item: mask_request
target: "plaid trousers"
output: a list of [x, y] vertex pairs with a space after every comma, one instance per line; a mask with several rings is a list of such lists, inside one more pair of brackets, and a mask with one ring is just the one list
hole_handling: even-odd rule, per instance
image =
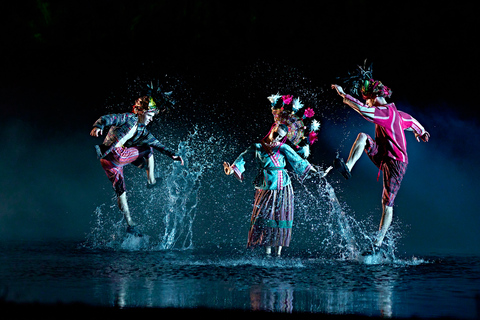
[[100, 159], [101, 164], [106, 173], [107, 177], [111, 181], [117, 196], [122, 195], [126, 190], [123, 168], [128, 164], [132, 164], [140, 168], [142, 168], [146, 166], [147, 159], [153, 155], [151, 146], [136, 146], [127, 148], [125, 147], [115, 148], [104, 158]]

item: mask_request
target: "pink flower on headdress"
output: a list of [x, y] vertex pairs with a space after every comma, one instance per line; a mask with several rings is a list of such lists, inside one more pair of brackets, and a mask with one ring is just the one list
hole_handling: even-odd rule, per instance
[[392, 93], [391, 89], [386, 86], [383, 86], [382, 91], [382, 95], [385, 97], [390, 98], [390, 97]]
[[293, 96], [291, 95], [285, 95], [283, 96], [282, 97], [283, 102], [285, 105], [289, 105], [292, 102], [293, 98]]
[[313, 131], [309, 133], [308, 140], [310, 145], [311, 145], [317, 141], [318, 140], [318, 136], [316, 132]]
[[311, 108], [307, 108], [304, 113], [304, 117], [308, 118], [313, 117], [315, 113], [313, 109]]

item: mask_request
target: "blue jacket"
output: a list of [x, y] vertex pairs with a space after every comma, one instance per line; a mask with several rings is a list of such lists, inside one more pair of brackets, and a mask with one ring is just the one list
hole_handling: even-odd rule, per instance
[[97, 153], [99, 153], [99, 157], [102, 158], [109, 154], [111, 151], [124, 136], [137, 124], [137, 131], [133, 137], [125, 142], [124, 147], [141, 146], [150, 146], [162, 153], [170, 157], [176, 156], [175, 154], [163, 145], [147, 130], [145, 125], [141, 123], [138, 123], [138, 118], [136, 114], [132, 113], [124, 113], [122, 114], [111, 114], [102, 116], [95, 122], [93, 126], [104, 130], [105, 127], [110, 126], [110, 128], [103, 142], [103, 147], [97, 149]]
[[242, 182], [244, 178], [243, 174], [246, 170], [246, 166], [252, 164], [256, 165], [258, 172], [257, 178], [255, 180], [255, 188], [267, 190], [280, 190], [291, 183], [291, 179], [287, 173], [287, 169], [290, 169], [302, 178], [307, 174], [312, 167], [310, 163], [301, 157], [288, 145], [284, 144], [271, 148], [264, 144], [260, 143], [254, 143], [236, 159], [232, 166], [235, 176]]

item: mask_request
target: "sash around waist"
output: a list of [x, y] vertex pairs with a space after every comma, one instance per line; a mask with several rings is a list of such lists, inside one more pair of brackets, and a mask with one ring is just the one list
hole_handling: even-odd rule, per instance
[[266, 168], [261, 169], [263, 170], [283, 170], [286, 168], [284, 167], [268, 167]]

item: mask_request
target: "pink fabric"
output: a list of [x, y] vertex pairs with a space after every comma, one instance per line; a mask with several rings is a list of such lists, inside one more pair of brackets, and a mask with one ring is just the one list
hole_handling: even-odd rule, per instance
[[346, 94], [345, 98], [346, 102], [366, 119], [376, 125], [375, 130], [375, 140], [384, 150], [386, 156], [402, 162], [408, 163], [407, 147], [404, 130], [410, 129], [421, 135], [425, 133], [424, 127], [418, 121], [408, 114], [402, 111], [398, 111], [394, 103], [387, 104], [382, 106], [374, 107], [369, 107], [352, 97]]
[[123, 147], [117, 148], [113, 148], [112, 152], [100, 160], [102, 166], [106, 173], [109, 180], [111, 181], [117, 196], [121, 196], [126, 190], [123, 167], [130, 163], [137, 166], [137, 167], [142, 168], [145, 160], [152, 156], [152, 148], [148, 146], [142, 146], [140, 147], [133, 147], [127, 148]]

